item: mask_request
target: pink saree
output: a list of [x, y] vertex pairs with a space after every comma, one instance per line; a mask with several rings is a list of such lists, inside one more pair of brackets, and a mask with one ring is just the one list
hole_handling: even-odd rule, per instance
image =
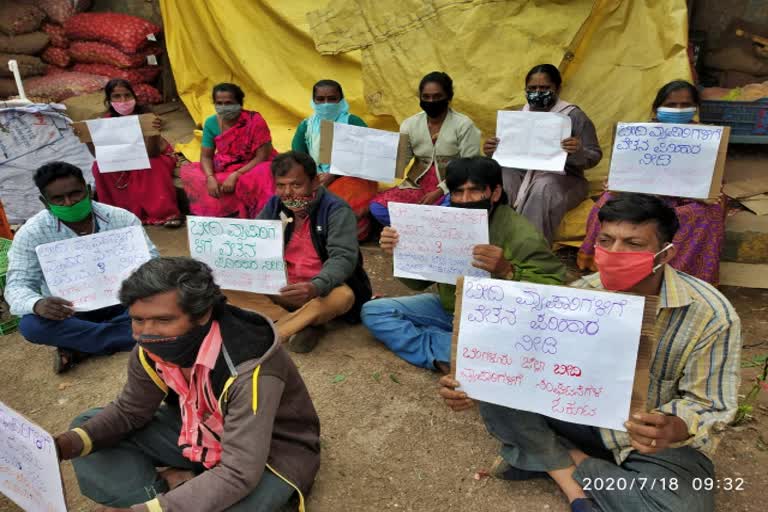
[[[199, 162], [191, 163], [181, 168], [181, 179], [190, 203], [190, 210], [193, 215], [220, 217], [236, 216], [242, 218], [247, 218], [251, 209], [243, 199], [264, 204], [274, 192], [274, 182], [271, 174], [270, 163], [277, 153], [274, 148], [267, 160], [257, 164], [249, 171], [238, 178], [235, 193], [221, 193], [219, 199], [209, 195], [206, 184], [206, 177]], [[219, 183], [223, 183], [229, 176], [252, 160], [259, 147], [271, 141], [271, 134], [265, 121], [259, 113], [243, 110], [234, 126], [214, 138], [215, 152], [213, 160], [214, 176]], [[248, 195], [238, 193], [242, 181], [248, 181]]]

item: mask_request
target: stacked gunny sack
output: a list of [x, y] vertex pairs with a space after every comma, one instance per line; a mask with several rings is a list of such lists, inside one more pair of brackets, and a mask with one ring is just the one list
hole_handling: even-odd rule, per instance
[[13, 58], [17, 61], [28, 97], [38, 101], [59, 102], [71, 97], [100, 91], [110, 78], [123, 78], [132, 82], [140, 103], [160, 103], [163, 95], [150, 83], [156, 81], [161, 71], [157, 58], [163, 52], [156, 37], [161, 31], [160, 27], [140, 17], [112, 12], [82, 12], [90, 8], [90, 0], [14, 0], [0, 2], [0, 99], [16, 95], [17, 90], [7, 63]]

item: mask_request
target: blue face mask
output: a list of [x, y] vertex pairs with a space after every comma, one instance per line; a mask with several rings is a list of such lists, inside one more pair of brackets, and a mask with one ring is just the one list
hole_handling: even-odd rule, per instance
[[697, 110], [696, 107], [684, 108], [658, 107], [656, 116], [657, 120], [662, 123], [687, 124], [691, 123]]
[[311, 103], [313, 110], [318, 117], [325, 120], [334, 121], [343, 113], [349, 111], [349, 106], [345, 98], [337, 103], [322, 103], [318, 104], [313, 101]]

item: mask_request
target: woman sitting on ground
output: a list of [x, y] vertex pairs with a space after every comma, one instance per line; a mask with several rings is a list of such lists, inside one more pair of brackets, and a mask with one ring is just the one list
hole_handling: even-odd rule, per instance
[[[320, 128], [322, 120], [364, 127], [368, 126], [361, 118], [349, 113], [349, 107], [340, 84], [332, 80], [320, 80], [313, 87], [313, 98], [311, 103], [314, 114], [299, 123], [292, 141], [292, 150], [309, 154], [315, 161], [319, 163], [320, 143]], [[378, 182], [355, 177], [329, 174], [329, 164], [318, 164], [318, 182], [350, 205], [357, 219], [358, 240], [365, 240], [370, 233], [371, 221], [369, 214], [369, 204], [378, 191]]]
[[[150, 168], [115, 172], [102, 172], [95, 160], [92, 167], [99, 202], [128, 210], [139, 218], [143, 224], [171, 227], [179, 227], [182, 222], [173, 181], [173, 174], [177, 161], [171, 145], [159, 135], [145, 137], [145, 143], [150, 163]], [[128, 81], [121, 79], [112, 79], [105, 86], [105, 103], [107, 110], [102, 117], [119, 117], [149, 113], [152, 111], [145, 105], [137, 104], [136, 94]], [[152, 124], [159, 130], [162, 125], [161, 119], [157, 116]], [[93, 151], [93, 146], [89, 143], [89, 148]]]
[[[708, 282], [714, 285], [718, 285], [720, 255], [724, 234], [726, 207], [726, 198], [722, 195], [719, 201], [711, 202], [675, 197], [662, 197], [666, 204], [674, 209], [681, 225], [673, 240], [676, 251], [669, 263], [673, 268]], [[683, 124], [691, 123], [700, 103], [699, 93], [695, 86], [686, 81], [677, 80], [664, 85], [658, 92], [653, 104], [653, 121]], [[606, 191], [601, 196], [588, 216], [586, 237], [578, 253], [577, 262], [580, 269], [585, 270], [598, 271], [594, 259], [596, 239], [600, 228], [598, 214], [601, 207], [619, 193]]]
[[446, 73], [434, 71], [424, 76], [419, 85], [419, 95], [422, 111], [404, 120], [399, 131], [409, 136], [409, 151], [414, 158], [414, 162], [405, 180], [398, 186], [377, 195], [370, 204], [371, 214], [382, 224], [386, 226], [390, 224], [388, 209], [388, 202], [434, 205], [439, 204], [448, 205], [448, 188], [445, 184], [445, 170], [450, 161], [460, 157], [480, 156], [480, 131], [469, 117], [453, 110], [449, 106], [454, 94], [452, 79]]
[[270, 162], [277, 153], [272, 147], [270, 131], [263, 117], [257, 112], [243, 109], [244, 93], [239, 86], [229, 83], [222, 83], [215, 86], [212, 93], [216, 114], [207, 118], [204, 122], [200, 162], [186, 165], [181, 169], [181, 179], [190, 203], [191, 214], [203, 216], [253, 218], [259, 212], [274, 193], [274, 182], [271, 175]]

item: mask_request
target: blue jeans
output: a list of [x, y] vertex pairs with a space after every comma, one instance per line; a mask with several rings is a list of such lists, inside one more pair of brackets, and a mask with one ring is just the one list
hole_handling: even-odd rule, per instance
[[[371, 214], [378, 222], [384, 226], [389, 226], [391, 222], [389, 214], [387, 207], [375, 202], [371, 202], [369, 206], [369, 210]], [[445, 194], [439, 206], [450, 206], [450, 194]]]
[[[118, 508], [125, 508], [154, 499], [159, 494], [168, 492], [168, 484], [157, 475], [156, 467], [165, 466], [202, 473], [205, 467], [184, 457], [178, 443], [181, 426], [180, 413], [166, 406], [161, 406], [149, 424], [112, 446], [72, 460], [82, 495], [100, 504]], [[228, 512], [274, 512], [282, 509], [295, 495], [294, 489], [266, 468], [259, 483], [249, 495], [227, 509]], [[100, 407], [84, 412], [73, 421], [71, 428], [78, 427], [100, 412]]]
[[132, 336], [131, 323], [127, 310], [121, 304], [92, 311], [79, 313], [65, 320], [58, 321], [46, 319], [34, 314], [23, 316], [18, 327], [23, 337], [33, 343], [58, 347], [91, 354], [109, 354], [120, 351], [127, 351], [132, 349], [135, 343]]
[[360, 314], [362, 321], [375, 337], [401, 358], [416, 366], [435, 370], [435, 361], [450, 363], [450, 356], [453, 322], [453, 315], [445, 310], [436, 294], [422, 294], [414, 296], [378, 299], [365, 303]]

